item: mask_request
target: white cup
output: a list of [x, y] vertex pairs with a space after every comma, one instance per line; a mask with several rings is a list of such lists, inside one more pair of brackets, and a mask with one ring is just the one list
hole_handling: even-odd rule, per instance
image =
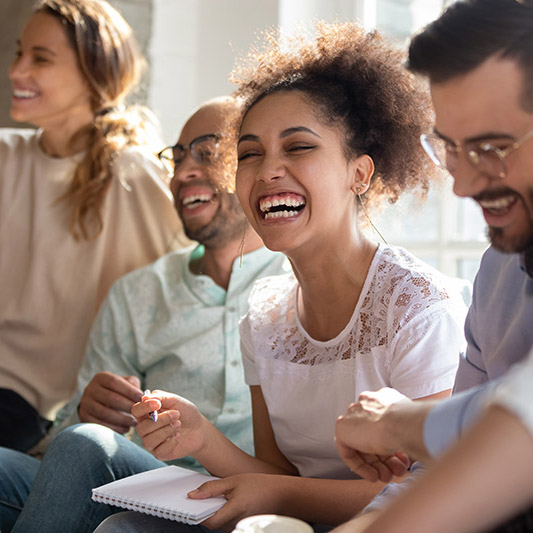
[[261, 515], [251, 516], [241, 520], [237, 523], [236, 527], [232, 533], [313, 533], [312, 527], [307, 523], [301, 520], [295, 518], [271, 514], [269, 515]]

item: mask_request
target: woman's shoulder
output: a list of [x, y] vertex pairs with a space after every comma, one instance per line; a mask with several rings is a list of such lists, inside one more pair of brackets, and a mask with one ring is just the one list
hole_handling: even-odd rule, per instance
[[450, 278], [419, 259], [401, 247], [387, 246], [380, 249], [380, 254], [375, 273], [373, 288], [378, 300], [393, 305], [396, 309], [415, 308], [419, 310], [430, 307], [437, 303], [446, 302], [455, 305], [464, 306], [463, 298], [460, 287], [456, 279]]
[[21, 153], [36, 150], [38, 146], [37, 142], [39, 135], [39, 131], [34, 129], [12, 128], [0, 128], [0, 149], [2, 153], [13, 152], [17, 152]]
[[162, 181], [168, 184], [170, 177], [168, 171], [149, 147], [140, 145], [129, 146], [116, 152], [113, 158], [113, 170], [121, 182], [128, 185], [134, 185], [143, 180], [148, 179]]

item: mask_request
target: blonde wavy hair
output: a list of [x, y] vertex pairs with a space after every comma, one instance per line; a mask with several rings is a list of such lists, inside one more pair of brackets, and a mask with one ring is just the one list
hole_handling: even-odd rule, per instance
[[94, 122], [76, 132], [71, 141], [83, 140], [88, 149], [77, 167], [66, 192], [58, 200], [68, 202], [70, 209], [69, 227], [74, 239], [95, 239], [103, 230], [102, 212], [104, 200], [113, 176], [113, 161], [116, 153], [129, 146], [140, 145], [152, 145], [155, 152], [155, 142], [159, 140], [153, 116], [149, 110], [140, 106], [124, 106], [125, 98], [138, 83], [145, 64], [130, 26], [118, 12], [105, 0], [39, 0], [34, 11], [53, 16], [59, 20], [77, 57], [79, 67], [88, 84], [91, 95], [91, 106], [94, 113]]

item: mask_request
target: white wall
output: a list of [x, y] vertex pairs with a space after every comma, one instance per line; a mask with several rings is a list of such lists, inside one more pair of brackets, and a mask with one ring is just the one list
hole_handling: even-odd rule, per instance
[[151, 65], [151, 89], [148, 103], [161, 120], [164, 138], [169, 143], [174, 142], [183, 123], [195, 107], [207, 99], [232, 92], [233, 88], [227, 79], [236, 55], [244, 53], [254, 41], [257, 33], [278, 23], [278, 0], [154, 0], [152, 40], [149, 56]]

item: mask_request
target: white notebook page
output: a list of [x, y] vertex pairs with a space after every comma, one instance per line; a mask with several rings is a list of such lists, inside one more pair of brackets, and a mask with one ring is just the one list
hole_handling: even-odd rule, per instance
[[158, 516], [191, 524], [196, 524], [204, 520], [225, 504], [226, 500], [222, 497], [210, 498], [203, 500], [192, 500], [187, 497], [187, 493], [195, 489], [203, 483], [217, 478], [185, 469], [177, 466], [168, 466], [127, 477], [93, 489], [92, 500]]

